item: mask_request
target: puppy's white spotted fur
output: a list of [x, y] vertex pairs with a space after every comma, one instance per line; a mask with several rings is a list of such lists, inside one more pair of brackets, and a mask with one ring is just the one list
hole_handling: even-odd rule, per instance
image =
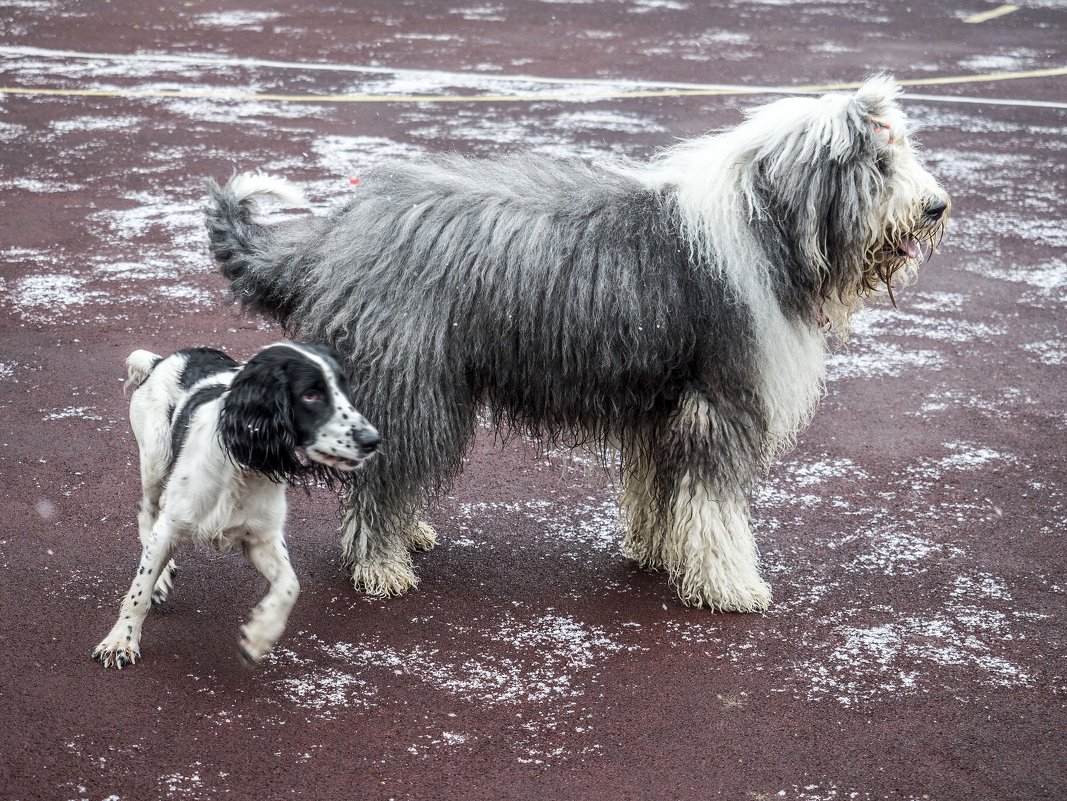
[[[242, 368], [217, 351], [183, 351], [164, 359], [140, 349], [127, 358], [127, 386], [138, 385], [130, 404], [131, 424], [139, 447], [143, 496], [138, 517], [142, 554], [135, 578], [122, 601], [118, 621], [92, 653], [106, 668], [133, 665], [140, 657], [141, 630], [150, 605], [167, 600], [177, 568], [170, 556], [181, 542], [194, 542], [223, 552], [240, 547], [247, 558], [270, 583], [270, 589], [241, 631], [241, 652], [252, 662], [266, 656], [281, 634], [300, 588], [289, 559], [283, 531], [286, 513], [284, 470], [260, 461], [253, 467], [240, 463], [241, 450], [236, 450], [221, 418], [232, 415], [237, 433], [252, 431], [252, 437], [287, 436], [285, 449], [302, 445], [311, 461], [354, 467], [371, 455], [380, 437], [352, 405], [337, 375], [336, 362], [305, 346], [282, 343], [266, 349]], [[301, 402], [318, 407], [301, 423], [293, 405]], [[325, 389], [328, 399], [315, 397], [316, 389], [298, 389], [297, 380]], [[253, 382], [270, 360], [262, 388]], [[312, 368], [302, 372], [285, 369], [295, 362]], [[263, 409], [286, 419], [264, 420]], [[260, 391], [264, 404], [256, 405]]]

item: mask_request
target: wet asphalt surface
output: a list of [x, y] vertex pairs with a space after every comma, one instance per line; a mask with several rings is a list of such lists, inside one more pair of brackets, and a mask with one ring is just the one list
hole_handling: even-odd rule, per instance
[[[943, 249], [893, 310], [882, 305], [859, 317], [849, 348], [831, 356], [828, 394], [812, 426], [759, 488], [753, 514], [776, 604], [766, 615], [717, 615], [681, 607], [663, 578], [640, 571], [618, 553], [612, 478], [578, 459], [481, 437], [456, 490], [428, 513], [441, 544], [416, 558], [418, 591], [384, 602], [354, 593], [338, 560], [335, 499], [324, 491], [290, 494], [289, 543], [303, 593], [270, 661], [251, 670], [238, 659], [237, 629], [266, 586], [241, 558], [186, 551], [173, 597], [147, 620], [137, 667], [105, 672], [88, 655], [110, 626], [138, 558], [136, 455], [120, 384], [124, 356], [141, 346], [161, 353], [203, 343], [245, 358], [280, 332], [225, 305], [198, 217], [205, 179], [259, 167], [304, 184], [319, 211], [343, 199], [361, 170], [382, 159], [441, 150], [644, 155], [679, 138], [734, 124], [761, 96], [589, 98], [644, 82], [785, 85], [852, 82], [879, 68], [910, 78], [1021, 72], [1065, 66], [1063, 4], [1043, 1], [977, 25], [962, 20], [993, 3], [735, 2], [724, 8], [690, 1], [295, 4], [286, 9], [191, 2], [163, 12], [135, 2], [68, 3], [43, 0], [0, 7], [0, 86], [103, 91], [102, 96], [0, 94], [0, 474], [3, 478], [0, 578], [0, 796], [13, 799], [389, 798], [774, 799], [1060, 799], [1067, 793], [1064, 656], [1067, 304], [1067, 110], [1063, 76], [913, 88], [924, 95], [1013, 100], [1011, 105], [908, 99], [931, 168], [955, 196], [955, 221]], [[106, 96], [129, 89], [304, 94], [586, 93], [586, 98], [486, 103], [305, 103], [239, 99]], [[222, 61], [165, 62], [128, 58], [131, 53], [210, 55]], [[357, 72], [300, 67], [300, 61], [379, 68]]]

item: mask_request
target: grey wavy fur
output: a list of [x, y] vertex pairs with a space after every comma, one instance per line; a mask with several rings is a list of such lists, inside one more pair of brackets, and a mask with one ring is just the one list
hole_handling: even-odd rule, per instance
[[[832, 267], [796, 264], [806, 258], [791, 225], [810, 224], [813, 203], [825, 210], [846, 201], [851, 207], [820, 236], [839, 239], [877, 204], [882, 172], [875, 146], [855, 147], [835, 169], [814, 173], [802, 204], [770, 198], [741, 225], [751, 230], [752, 266], [726, 265], [723, 248], [702, 247], [678, 193], [669, 181], [658, 184], [625, 167], [523, 154], [485, 161], [448, 155], [382, 165], [363, 175], [350, 201], [329, 214], [267, 226], [253, 219], [251, 196], [214, 186], [207, 216], [211, 248], [239, 303], [280, 322], [291, 334], [335, 347], [350, 379], [353, 400], [385, 438], [382, 453], [349, 487], [343, 535], [345, 555], [358, 587], [388, 595], [415, 585], [408, 547], [432, 545], [432, 532], [416, 520], [421, 504], [448, 488], [461, 469], [484, 408], [498, 431], [565, 445], [588, 444], [600, 452], [619, 451], [631, 525], [657, 529], [642, 543], [632, 532], [626, 547], [644, 565], [667, 569], [685, 601], [723, 608], [763, 608], [765, 584], [749, 599], [684, 588], [698, 555], [676, 557], [673, 548], [693, 549], [702, 532], [670, 533], [689, 512], [679, 512], [697, 491], [722, 504], [698, 527], [748, 525], [743, 499], [783, 434], [772, 430], [761, 342], [767, 335], [730, 276], [771, 258], [777, 269], [767, 269], [786, 325], [804, 325], [843, 278]], [[774, 193], [758, 160], [752, 155], [755, 196]], [[854, 167], [862, 191], [842, 187]], [[839, 244], [852, 260], [856, 242]], [[755, 544], [745, 554], [755, 572]], [[810, 379], [816, 398], [822, 372]]]
[[[215, 187], [209, 221], [212, 249], [238, 301], [310, 340], [329, 344], [343, 355], [354, 398], [389, 443], [375, 467], [358, 474], [380, 508], [407, 522], [420, 494], [446, 490], [459, 471], [484, 406], [499, 429], [565, 445], [615, 443], [626, 454], [669, 433], [669, 418], [683, 392], [710, 381], [732, 387], [731, 406], [752, 387], [744, 309], [727, 301], [722, 281], [710, 281], [693, 263], [672, 196], [644, 188], [636, 180], [577, 161], [514, 156], [495, 162], [440, 156], [419, 164], [391, 164], [362, 177], [357, 196], [334, 215], [267, 228], [251, 220], [250, 205]], [[750, 396], [734, 435], [748, 452], [731, 468], [721, 458], [734, 449], [708, 448], [705, 471], [732, 476], [760, 448], [760, 405]], [[659, 458], [659, 502], [667, 502], [679, 464], [693, 465], [693, 453], [683, 459]]]

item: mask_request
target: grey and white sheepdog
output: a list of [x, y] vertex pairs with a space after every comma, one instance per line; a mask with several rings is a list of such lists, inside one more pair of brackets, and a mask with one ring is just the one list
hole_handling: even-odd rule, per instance
[[267, 226], [254, 220], [252, 198], [271, 194], [294, 203], [299, 193], [282, 179], [247, 173], [214, 190], [207, 216], [212, 251], [243, 307], [267, 315], [304, 338], [330, 345], [341, 354], [356, 404], [381, 430], [387, 447], [350, 487], [342, 529], [343, 549], [355, 586], [375, 595], [399, 594], [416, 585], [409, 549], [433, 547], [435, 532], [417, 518], [423, 503], [451, 486], [472, 443], [483, 409], [499, 429], [560, 445], [589, 445], [620, 458], [625, 551], [642, 565], [667, 572], [683, 602], [723, 610], [761, 610], [771, 601], [749, 522], [748, 501], [756, 476], [807, 424], [823, 392], [825, 352], [870, 294], [907, 282], [944, 231], [950, 198], [918, 160], [893, 79], [876, 76], [854, 93], [785, 99], [757, 108], [735, 129], [683, 142], [647, 162], [593, 163], [525, 154], [485, 160], [448, 156], [383, 164], [365, 175], [350, 201], [329, 214]]

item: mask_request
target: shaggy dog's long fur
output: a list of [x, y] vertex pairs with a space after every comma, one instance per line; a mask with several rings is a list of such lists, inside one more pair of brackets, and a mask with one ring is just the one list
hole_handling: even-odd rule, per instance
[[450, 485], [461, 468], [484, 407], [497, 426], [554, 444], [593, 443], [621, 454], [626, 551], [643, 565], [667, 571], [684, 602], [729, 610], [763, 609], [771, 600], [749, 526], [747, 500], [758, 471], [787, 446], [809, 419], [822, 393], [829, 322], [843, 332], [852, 314], [873, 291], [912, 276], [925, 244], [941, 237], [949, 197], [918, 162], [891, 78], [874, 78], [853, 94], [787, 99], [763, 106], [735, 129], [685, 142], [645, 164], [626, 162], [595, 164], [525, 154], [483, 161], [450, 156], [384, 164], [364, 176], [351, 201], [331, 214], [268, 227], [253, 220], [250, 199], [258, 195], [292, 196], [289, 184], [263, 175], [241, 175], [214, 193], [208, 216], [212, 250], [240, 303], [342, 353], [357, 404], [381, 427], [388, 451], [352, 485], [341, 533], [355, 585], [375, 594], [396, 594], [416, 585], [408, 548], [433, 546], [434, 533], [416, 517], [421, 503]]

